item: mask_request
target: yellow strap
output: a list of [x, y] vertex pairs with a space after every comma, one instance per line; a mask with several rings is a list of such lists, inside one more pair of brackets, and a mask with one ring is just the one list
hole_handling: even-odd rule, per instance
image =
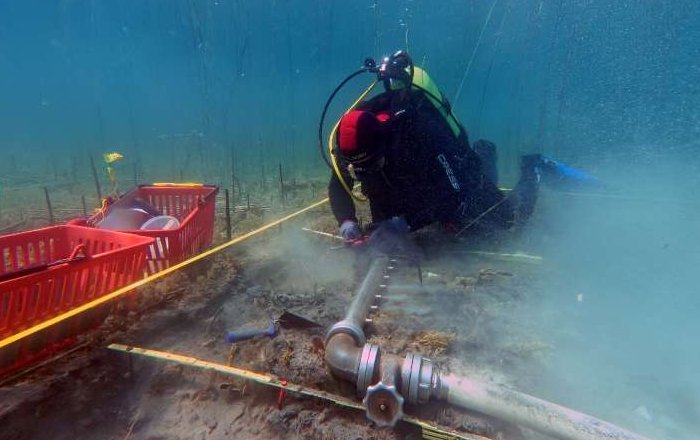
[[176, 183], [168, 182], [156, 182], [152, 184], [152, 186], [161, 187], [200, 187], [205, 186], [201, 183], [191, 182]]
[[320, 206], [328, 202], [328, 197], [314, 203], [300, 210], [265, 225], [257, 229], [242, 235], [165, 269], [112, 292], [83, 305], [57, 316], [42, 322], [28, 329], [4, 339], [0, 340], [0, 349], [18, 341], [31, 335], [100, 305], [106, 303], [149, 283], [225, 249], [304, 213]]

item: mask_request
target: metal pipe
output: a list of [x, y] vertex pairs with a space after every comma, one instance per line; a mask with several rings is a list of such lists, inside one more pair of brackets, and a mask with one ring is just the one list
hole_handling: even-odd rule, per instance
[[524, 426], [561, 440], [595, 440], [599, 439], [624, 440], [647, 440], [647, 438], [590, 416], [541, 399], [502, 387], [452, 375], [448, 375], [441, 378], [443, 388], [447, 387], [447, 401], [451, 404], [501, 419], [511, 423]]
[[345, 321], [355, 325], [361, 328], [364, 326], [367, 315], [374, 300], [374, 295], [378, 287], [383, 280], [384, 273], [389, 262], [388, 257], [382, 256], [374, 259], [371, 264], [369, 270], [355, 296], [346, 314]]
[[366, 344], [366, 338], [363, 329], [368, 313], [380, 286], [384, 280], [386, 270], [390, 261], [389, 257], [383, 256], [379, 256], [373, 260], [367, 273], [361, 285], [358, 289], [347, 311], [345, 318], [332, 326], [328, 333], [326, 338], [327, 344], [334, 335], [340, 333], [344, 333], [352, 335], [358, 347]]
[[356, 383], [358, 375], [362, 347], [357, 346], [353, 336], [345, 333], [338, 333], [327, 339], [324, 358], [326, 363], [330, 368], [333, 374], [340, 378], [344, 379], [353, 383]]
[[356, 384], [359, 395], [363, 396], [366, 388], [374, 382], [379, 372], [379, 366], [380, 358], [379, 347], [373, 344], [366, 344], [366, 339], [363, 327], [378, 288], [384, 279], [384, 272], [390, 260], [385, 256], [381, 256], [374, 259], [346, 314], [345, 318], [332, 326], [327, 335], [324, 359], [333, 374], [340, 378], [347, 380]]

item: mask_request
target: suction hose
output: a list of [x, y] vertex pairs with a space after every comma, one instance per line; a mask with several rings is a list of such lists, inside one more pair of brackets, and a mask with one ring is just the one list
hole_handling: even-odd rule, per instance
[[477, 411], [513, 424], [524, 426], [558, 439], [567, 440], [597, 440], [601, 439], [622, 440], [646, 440], [644, 437], [593, 417], [532, 396], [517, 392], [500, 386], [478, 382], [470, 379], [449, 375], [441, 377], [442, 387], [447, 388], [447, 401], [451, 404], [467, 409]]

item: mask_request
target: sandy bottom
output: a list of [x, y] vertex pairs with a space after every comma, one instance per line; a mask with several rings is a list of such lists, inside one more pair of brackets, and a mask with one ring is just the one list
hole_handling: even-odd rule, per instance
[[[279, 376], [292, 382], [354, 399], [353, 387], [332, 377], [323, 362], [322, 340], [326, 328], [341, 318], [367, 268], [367, 254], [336, 248], [338, 244], [300, 230], [302, 226], [329, 230], [327, 216], [290, 224], [161, 281], [139, 293], [146, 313], [111, 318], [85, 348], [0, 389], [0, 438], [5, 439], [369, 439], [421, 439], [420, 429], [404, 422], [391, 429], [378, 429], [360, 412], [314, 399], [288, 395], [280, 409], [277, 390], [220, 374], [105, 349], [112, 342], [165, 350]], [[550, 347], [529, 322], [511, 318], [539, 300], [536, 285], [544, 265], [474, 255], [475, 243], [447, 243], [433, 230], [415, 237], [417, 245], [408, 252], [420, 258], [424, 286], [430, 293], [418, 292], [418, 271], [412, 264], [400, 262], [390, 282], [390, 292], [372, 317], [373, 322], [368, 328], [369, 341], [381, 344], [383, 352], [401, 355], [412, 352], [429, 356], [445, 371], [526, 390], [534, 388], [547, 364]], [[437, 403], [425, 408], [406, 408], [407, 412], [459, 432], [502, 440], [538, 437], [493, 419]], [[265, 338], [229, 345], [223, 339], [226, 330], [267, 326], [271, 317], [287, 310], [323, 325], [317, 330], [284, 330], [274, 339]], [[488, 246], [509, 250], [507, 243]]]

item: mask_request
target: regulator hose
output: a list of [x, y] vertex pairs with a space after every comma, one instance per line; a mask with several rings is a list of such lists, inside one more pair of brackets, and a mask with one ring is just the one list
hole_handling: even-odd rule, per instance
[[347, 77], [336, 87], [327, 100], [324, 106], [318, 128], [318, 139], [321, 156], [328, 167], [333, 169], [330, 159], [326, 156], [324, 147], [323, 136], [323, 127], [328, 109], [335, 96], [345, 84], [358, 75], [366, 72], [371, 71], [366, 62], [364, 67], [352, 73]]

